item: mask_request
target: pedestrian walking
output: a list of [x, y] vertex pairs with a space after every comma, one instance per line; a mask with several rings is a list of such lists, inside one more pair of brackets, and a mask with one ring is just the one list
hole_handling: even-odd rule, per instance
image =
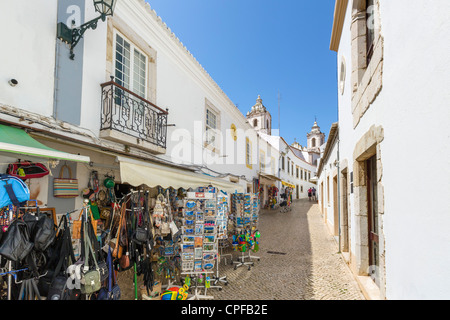
[[316, 192], [316, 190], [314, 186], [312, 189], [312, 195], [313, 201], [317, 201]]
[[309, 187], [308, 192], [309, 201], [311, 201], [312, 195], [312, 188], [310, 188]]

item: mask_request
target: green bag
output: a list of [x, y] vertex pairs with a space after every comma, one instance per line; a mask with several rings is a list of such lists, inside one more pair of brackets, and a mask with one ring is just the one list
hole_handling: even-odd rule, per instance
[[[96, 292], [100, 290], [102, 285], [101, 280], [100, 270], [89, 238], [86, 232], [87, 228], [84, 228], [85, 255], [86, 255], [84, 267], [80, 283], [81, 283], [81, 294], [90, 294]], [[95, 263], [95, 270], [89, 270], [89, 256], [91, 252]]]
[[97, 202], [93, 201], [95, 202], [90, 201], [90, 206], [91, 210], [94, 220], [99, 220], [100, 218], [100, 213]]

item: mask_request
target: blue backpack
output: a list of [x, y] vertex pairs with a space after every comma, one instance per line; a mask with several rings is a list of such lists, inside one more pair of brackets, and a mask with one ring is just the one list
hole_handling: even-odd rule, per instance
[[30, 200], [30, 192], [27, 185], [20, 179], [10, 175], [0, 174], [0, 208], [2, 208], [12, 204], [15, 206], [20, 206], [21, 203], [25, 202]]

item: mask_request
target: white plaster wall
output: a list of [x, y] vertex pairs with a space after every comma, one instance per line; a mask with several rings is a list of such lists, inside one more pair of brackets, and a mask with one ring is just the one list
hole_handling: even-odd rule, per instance
[[385, 187], [385, 215], [387, 299], [450, 299], [450, 278], [447, 273], [450, 262], [450, 251], [445, 247], [450, 241], [448, 229], [450, 222], [450, 178], [450, 130], [448, 125], [450, 93], [450, 2], [445, 0], [436, 0], [431, 4], [427, 0], [402, 1], [382, 1], [381, 6], [382, 28], [385, 39], [385, 63], [383, 79], [383, 89], [374, 106], [385, 130], [385, 139], [382, 145], [383, 173], [383, 183]]
[[[443, 0], [430, 1], [420, 0], [412, 2], [404, 0], [379, 2], [380, 3], [381, 26], [384, 39], [384, 56], [383, 87], [376, 99], [364, 115], [356, 129], [352, 130], [351, 97], [351, 58], [350, 37], [351, 1], [348, 8], [337, 58], [339, 68], [341, 56], [345, 56], [347, 67], [347, 78], [344, 96], [339, 94], [340, 150], [341, 159], [348, 159], [349, 172], [353, 171], [353, 151], [356, 144], [372, 125], [384, 127], [384, 141], [380, 144], [383, 169], [382, 174], [382, 183], [384, 187], [384, 211], [383, 218], [386, 256], [386, 299], [450, 299], [450, 278], [447, 273], [450, 262], [450, 251], [445, 249], [445, 244], [450, 243], [450, 236], [448, 232], [450, 201], [448, 195], [450, 191], [450, 132], [446, 119], [450, 119], [448, 104], [450, 97], [450, 55], [450, 17], [450, 2]], [[355, 232], [357, 228], [351, 228], [351, 248], [354, 252], [356, 242], [361, 240]], [[353, 195], [350, 195], [351, 224], [355, 223]]]
[[[320, 180], [318, 185], [323, 182], [324, 184], [324, 208], [327, 208], [327, 223], [330, 228], [334, 226], [339, 221], [335, 221], [334, 212], [334, 189], [333, 184], [334, 178], [337, 173], [337, 168], [335, 165], [337, 158], [337, 143], [334, 143], [327, 160], [325, 161]], [[328, 187], [329, 189], [329, 200], [328, 197]], [[328, 176], [329, 178], [329, 187], [328, 184]]]
[[[81, 108], [81, 119], [80, 126], [89, 129], [97, 136], [99, 135], [101, 120], [101, 84], [110, 80], [105, 78], [106, 60], [106, 42], [107, 23], [100, 20], [96, 30], [88, 30], [83, 37], [84, 44], [83, 65], [82, 93]], [[85, 22], [89, 21], [95, 18], [99, 15], [96, 11], [91, 1], [87, 1], [85, 11]]]
[[[177, 43], [158, 22], [156, 18], [141, 5], [139, 0], [118, 2], [114, 16], [123, 20], [156, 51], [157, 58], [156, 65], [156, 104], [163, 109], [169, 108], [169, 114], [168, 123], [177, 125], [168, 129], [167, 153], [158, 157], [169, 160], [179, 162], [189, 165], [206, 165], [204, 160], [202, 164], [203, 143], [202, 136], [195, 134], [195, 122], [200, 122], [202, 131], [205, 126], [205, 107], [206, 99], [211, 102], [214, 107], [220, 111], [220, 127], [224, 138], [230, 135], [225, 131], [230, 129], [232, 123], [244, 131], [251, 128], [246, 122], [246, 118], [211, 81], [191, 58], [185, 49], [181, 48]], [[110, 80], [105, 75], [106, 68], [107, 32], [107, 24], [100, 21], [97, 30], [86, 33], [84, 46], [83, 87], [81, 126], [90, 130], [98, 136], [100, 127], [101, 97], [101, 91], [100, 84]], [[226, 164], [227, 158], [219, 158], [219, 164], [208, 165], [210, 169], [223, 173], [232, 173], [239, 176], [243, 175], [247, 177], [249, 183], [256, 174], [256, 165], [252, 169], [246, 168], [245, 161], [240, 165]], [[191, 154], [185, 162], [177, 151], [173, 152], [180, 141], [172, 137], [173, 133], [180, 130], [186, 130], [191, 137]], [[86, 12], [86, 20], [95, 17], [93, 6], [87, 5]], [[253, 159], [258, 159], [256, 134], [251, 144], [255, 152]], [[224, 145], [217, 156], [227, 156]], [[241, 179], [241, 184], [247, 187], [247, 181]], [[245, 139], [239, 141], [245, 144]]]
[[[53, 111], [53, 97], [55, 62], [55, 51], [57, 19], [57, 0], [33, 1], [18, 1], [0, 0], [0, 28], [1, 32], [0, 69], [0, 103], [51, 117]], [[19, 83], [16, 87], [12, 87], [7, 83], [11, 79], [16, 79]]]
[[[342, 34], [338, 52], [336, 56], [337, 60], [337, 85], [339, 112], [339, 136], [340, 142], [339, 149], [341, 165], [346, 160], [348, 164], [349, 181], [350, 183], [350, 173], [353, 172], [353, 152], [355, 143], [359, 140], [355, 138], [353, 130], [353, 120], [351, 107], [352, 89], [351, 81], [352, 71], [351, 34], [351, 29], [352, 5], [350, 0], [348, 5], [344, 22]], [[339, 79], [341, 63], [342, 59], [345, 61], [346, 71], [344, 90], [342, 94], [339, 85]], [[354, 194], [351, 193], [349, 199], [349, 220], [351, 225], [353, 225], [355, 220], [354, 212]], [[349, 229], [351, 244], [350, 250], [354, 253], [356, 252], [356, 236], [357, 238], [356, 229], [350, 227]]]

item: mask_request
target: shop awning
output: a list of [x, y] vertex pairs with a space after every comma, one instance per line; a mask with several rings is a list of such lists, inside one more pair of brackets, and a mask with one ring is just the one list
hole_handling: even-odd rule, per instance
[[296, 186], [292, 184], [285, 181], [282, 181], [282, 184], [287, 187], [289, 187], [293, 189], [297, 188], [296, 187]]
[[0, 125], [0, 152], [6, 152], [29, 156], [46, 158], [60, 160], [90, 163], [90, 158], [86, 156], [81, 156], [59, 151], [46, 146], [33, 138], [21, 129], [4, 125]]
[[122, 183], [127, 183], [136, 187], [143, 185], [150, 187], [162, 186], [163, 188], [167, 188], [171, 187], [175, 189], [181, 188], [185, 189], [201, 187], [205, 187], [211, 185], [230, 194], [236, 192], [241, 193], [245, 192], [244, 187], [238, 184], [233, 183], [217, 178], [206, 175], [183, 170], [158, 164], [140, 161], [122, 157], [117, 157], [117, 159], [120, 164], [120, 174]]
[[281, 179], [273, 175], [268, 174], [264, 174], [260, 173], [260, 177], [263, 178], [268, 179], [266, 180], [278, 181], [282, 181]]

